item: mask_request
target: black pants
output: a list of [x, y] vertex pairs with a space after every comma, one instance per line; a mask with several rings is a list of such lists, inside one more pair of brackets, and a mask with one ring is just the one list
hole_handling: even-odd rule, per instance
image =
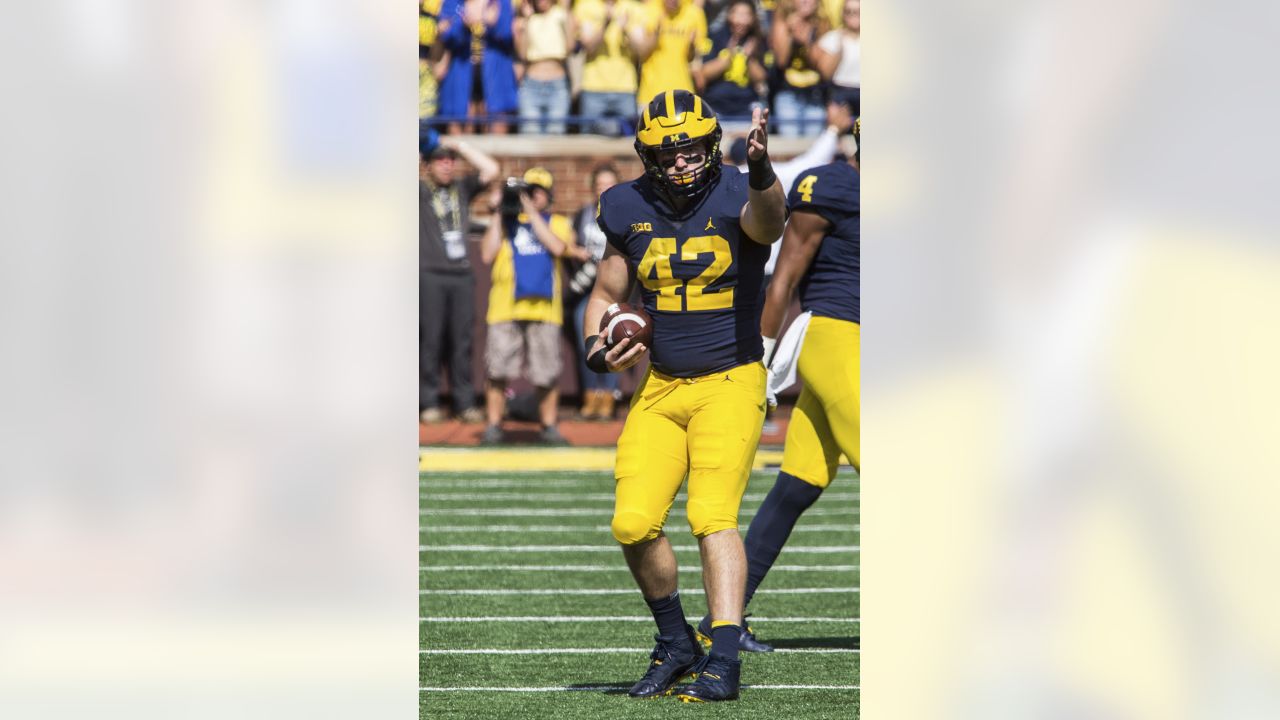
[[444, 273], [420, 272], [420, 299], [420, 409], [439, 406], [439, 376], [447, 335], [448, 361], [451, 392], [455, 411], [461, 412], [477, 405], [472, 375], [472, 337], [474, 321], [474, 279], [470, 273]]

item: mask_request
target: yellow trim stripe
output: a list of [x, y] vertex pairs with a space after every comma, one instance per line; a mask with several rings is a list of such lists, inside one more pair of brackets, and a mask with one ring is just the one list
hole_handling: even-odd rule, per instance
[[[513, 471], [527, 470], [542, 471], [592, 470], [609, 471], [614, 468], [615, 448], [513, 448], [505, 449], [454, 448], [420, 447], [420, 472]], [[752, 469], [762, 470], [781, 465], [783, 453], [780, 449], [761, 449], [757, 452]]]
[[694, 95], [694, 99], [693, 114], [695, 118], [702, 118], [702, 101], [699, 95]]
[[668, 90], [665, 94], [666, 117], [673, 120], [676, 116], [675, 100], [674, 91]]

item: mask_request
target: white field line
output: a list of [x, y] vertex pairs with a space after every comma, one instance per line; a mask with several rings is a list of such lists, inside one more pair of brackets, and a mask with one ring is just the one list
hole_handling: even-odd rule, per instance
[[[612, 514], [607, 507], [597, 508], [435, 508], [419, 511], [419, 516], [514, 517], [577, 517], [582, 516], [606, 519]], [[805, 512], [805, 517], [859, 515], [859, 508], [832, 507], [811, 508]], [[686, 515], [684, 509], [673, 509], [668, 517], [682, 517]], [[740, 513], [739, 520], [745, 520], [754, 517], [754, 513]]]
[[[419, 545], [419, 552], [478, 552], [511, 553], [600, 552], [619, 553], [619, 545], [531, 545], [517, 546], [495, 545], [447, 545]], [[832, 554], [860, 552], [860, 545], [836, 545], [834, 546], [787, 546], [784, 550], [790, 554]], [[672, 549], [677, 552], [696, 552], [700, 549], [695, 545], [672, 545]]]
[[[463, 595], [496, 596], [552, 595], [632, 595], [639, 591], [635, 588], [600, 588], [594, 589], [567, 588], [561, 589], [458, 589], [420, 590], [420, 595]], [[859, 587], [817, 587], [815, 588], [785, 588], [768, 590], [768, 595], [787, 594], [851, 594], [861, 592]], [[681, 595], [702, 595], [706, 591], [701, 588], [690, 588], [681, 591]]]
[[[537, 648], [503, 649], [490, 648], [492, 649], [430, 649], [420, 650], [420, 655], [517, 655], [596, 654], [648, 654], [653, 648]], [[776, 648], [773, 652], [781, 654], [860, 654], [860, 650], [855, 648]]]
[[[535, 687], [443, 687], [422, 686], [418, 688], [420, 692], [522, 692], [526, 693], [543, 692], [602, 692], [612, 690], [626, 690], [624, 685], [603, 685], [601, 686], [571, 686]], [[859, 686], [855, 685], [766, 685], [742, 684], [742, 689], [759, 690], [860, 690]]]
[[[565, 493], [496, 492], [492, 493], [420, 493], [420, 500], [437, 501], [508, 501], [512, 500], [546, 502], [614, 502], [615, 496], [614, 492], [602, 493]], [[827, 501], [856, 500], [860, 498], [860, 493], [830, 493], [823, 496]], [[767, 493], [745, 493], [742, 499], [746, 502], [759, 502], [765, 499]], [[676, 503], [684, 502], [688, 497], [682, 493], [676, 496]]]
[[615, 479], [611, 476], [587, 477], [576, 479], [552, 479], [548, 478], [532, 479], [491, 478], [471, 480], [441, 480], [420, 483], [420, 490], [451, 489], [492, 489], [515, 488], [529, 489], [548, 488], [562, 488], [590, 486], [610, 487]]
[[[635, 616], [596, 616], [481, 616], [477, 617], [443, 616], [420, 617], [419, 622], [442, 623], [519, 622], [567, 623], [575, 622], [653, 622], [653, 615]], [[859, 623], [861, 618], [835, 617], [752, 617], [753, 622], [798, 623], [820, 622], [841, 623]], [[701, 621], [701, 616], [690, 616], [686, 620], [691, 624]]]
[[[566, 533], [611, 532], [611, 525], [443, 525], [429, 525], [420, 529], [420, 532], [445, 533]], [[846, 525], [828, 524], [795, 527], [791, 532], [823, 532], [860, 531], [860, 524]]]
[[[435, 572], [512, 571], [563, 572], [615, 572], [630, 573], [624, 562], [613, 564], [516, 565], [512, 564], [448, 565], [430, 566], [420, 565], [420, 571]], [[858, 564], [807, 565], [786, 564], [773, 566], [769, 572], [847, 572], [861, 569]], [[703, 571], [699, 567], [681, 567], [677, 570], [682, 573], [699, 574]]]

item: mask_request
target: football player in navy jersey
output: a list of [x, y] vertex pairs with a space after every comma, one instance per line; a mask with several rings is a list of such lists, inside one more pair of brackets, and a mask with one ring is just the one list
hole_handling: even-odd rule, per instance
[[[714, 110], [695, 94], [677, 89], [658, 94], [643, 112], [634, 144], [646, 171], [640, 179], [616, 185], [601, 196], [597, 220], [608, 241], [585, 317], [585, 328], [596, 329], [609, 304], [627, 301], [633, 282], [639, 280], [644, 306], [653, 321], [652, 348], [626, 340], [606, 349], [602, 332], [585, 337], [588, 364], [602, 372], [626, 369], [648, 352], [651, 366], [634, 396], [617, 448], [615, 507], [611, 530], [658, 625], [649, 671], [629, 692], [634, 697], [668, 696], [685, 676], [697, 676], [676, 695], [686, 702], [729, 700], [738, 697], [746, 559], [736, 520], [761, 431], [766, 404], [759, 294], [770, 243], [781, 235], [786, 219], [785, 190], [774, 174], [767, 153], [767, 111], [756, 109], [749, 138], [748, 173], [721, 172], [720, 126]], [[673, 500], [688, 476], [688, 523], [699, 544], [713, 642], [706, 656], [686, 620], [677, 591], [677, 561], [663, 530]]]
[[[810, 314], [797, 363], [804, 386], [790, 419], [780, 473], [749, 527], [746, 542], [749, 569], [745, 597], [749, 601], [778, 556], [800, 515], [813, 504], [834, 478], [841, 453], [860, 468], [860, 387], [860, 176], [854, 156], [849, 163], [838, 161], [800, 173], [787, 198], [790, 212], [773, 281], [768, 288], [761, 325], [765, 346], [771, 351], [795, 292], [799, 291], [802, 310]], [[760, 650], [772, 649], [760, 643]]]

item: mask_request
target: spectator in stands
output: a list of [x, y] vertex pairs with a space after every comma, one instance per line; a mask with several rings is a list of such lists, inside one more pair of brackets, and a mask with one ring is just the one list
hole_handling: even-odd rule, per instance
[[449, 56], [442, 43], [437, 43], [438, 27], [438, 15], [441, 8], [442, 0], [423, 0], [420, 4], [419, 29], [420, 44], [419, 53], [419, 67], [420, 91], [419, 118], [427, 118], [436, 114], [437, 108], [439, 81], [447, 71]]
[[778, 75], [773, 115], [780, 135], [795, 137], [820, 127], [825, 118], [824, 87], [812, 53], [816, 40], [830, 29], [830, 24], [817, 0], [781, 0], [774, 17], [770, 35], [770, 42]]
[[655, 0], [648, 4], [641, 22], [630, 24], [627, 31], [637, 61], [641, 63], [639, 89], [637, 96], [638, 107], [643, 108], [658, 94], [666, 90], [683, 89], [695, 93], [693, 61], [709, 48], [705, 15], [701, 8], [690, 0]]
[[490, 197], [490, 207], [494, 213], [481, 245], [482, 261], [492, 264], [492, 282], [487, 319], [488, 324], [486, 410], [488, 423], [480, 442], [492, 445], [503, 441], [501, 424], [506, 408], [506, 385], [520, 376], [522, 361], [528, 366], [525, 375], [537, 390], [543, 442], [549, 444], [565, 443], [557, 428], [558, 393], [557, 384], [561, 373], [560, 332], [563, 319], [559, 258], [567, 255], [582, 260], [590, 256], [576, 244], [571, 223], [565, 216], [547, 212], [552, 200], [553, 177], [545, 168], [533, 167], [523, 175], [528, 188], [518, 193], [518, 207], [504, 205], [501, 191]]
[[825, 81], [830, 83], [830, 100], [850, 106], [854, 116], [860, 115], [860, 0], [846, 0], [843, 4], [843, 23], [841, 28], [832, 30], [822, 36], [813, 54], [817, 68]]
[[529, 0], [521, 4], [521, 17], [516, 20], [515, 40], [518, 56], [526, 64], [519, 91], [520, 132], [526, 134], [540, 132], [552, 134], [565, 134], [565, 121], [570, 109], [570, 93], [567, 69], [568, 58], [576, 42], [574, 21], [566, 6], [554, 0]]
[[724, 118], [744, 117], [748, 128], [753, 107], [765, 93], [767, 74], [763, 61], [766, 44], [758, 22], [756, 7], [753, 0], [733, 0], [727, 9], [725, 26], [711, 35], [711, 49], [703, 58], [701, 72], [705, 87], [703, 97], [715, 110], [721, 118], [722, 127], [727, 130], [743, 123], [726, 122]]
[[579, 339], [583, 337], [585, 309], [596, 278], [597, 266], [604, 253], [607, 239], [596, 223], [597, 203], [601, 194], [618, 183], [619, 177], [616, 169], [610, 162], [595, 166], [591, 176], [593, 193], [592, 200], [583, 206], [576, 217], [575, 224], [580, 242], [588, 257], [579, 264], [569, 278], [566, 302], [569, 311], [573, 313], [574, 338], [570, 345], [575, 348], [578, 365], [579, 387], [584, 401], [579, 414], [583, 419], [612, 419], [617, 395], [619, 374], [613, 373], [597, 373], [587, 368], [583, 344]]
[[[512, 22], [512, 6], [510, 0], [444, 0], [439, 23], [439, 39], [450, 56], [448, 71], [440, 85], [438, 114], [446, 117], [505, 116], [514, 114], [517, 109], [517, 99]], [[473, 130], [473, 124], [455, 120], [448, 123], [449, 133]], [[492, 133], [503, 134], [509, 129], [505, 120], [492, 121], [488, 128]]]
[[[425, 164], [425, 179], [420, 179], [420, 313], [420, 418], [423, 423], [442, 422], [444, 414], [439, 402], [439, 373], [446, 336], [449, 349], [450, 388], [455, 414], [465, 422], [474, 423], [483, 421], [483, 414], [477, 406], [472, 374], [471, 343], [474, 321], [474, 279], [466, 248], [466, 236], [469, 226], [470, 200], [497, 177], [499, 166], [493, 158], [463, 142], [444, 137], [435, 148], [427, 147], [420, 157]], [[459, 176], [457, 164], [460, 155], [479, 172]]]
[[[580, 115], [597, 120], [589, 128], [597, 134], [623, 135], [621, 122], [605, 118], [629, 119], [636, 117], [637, 75], [635, 67], [636, 59], [631, 48], [626, 29], [630, 23], [644, 17], [646, 11], [643, 3], [636, 0], [579, 0], [573, 9], [584, 57], [584, 63], [579, 108]], [[575, 340], [574, 346], [582, 344]]]

